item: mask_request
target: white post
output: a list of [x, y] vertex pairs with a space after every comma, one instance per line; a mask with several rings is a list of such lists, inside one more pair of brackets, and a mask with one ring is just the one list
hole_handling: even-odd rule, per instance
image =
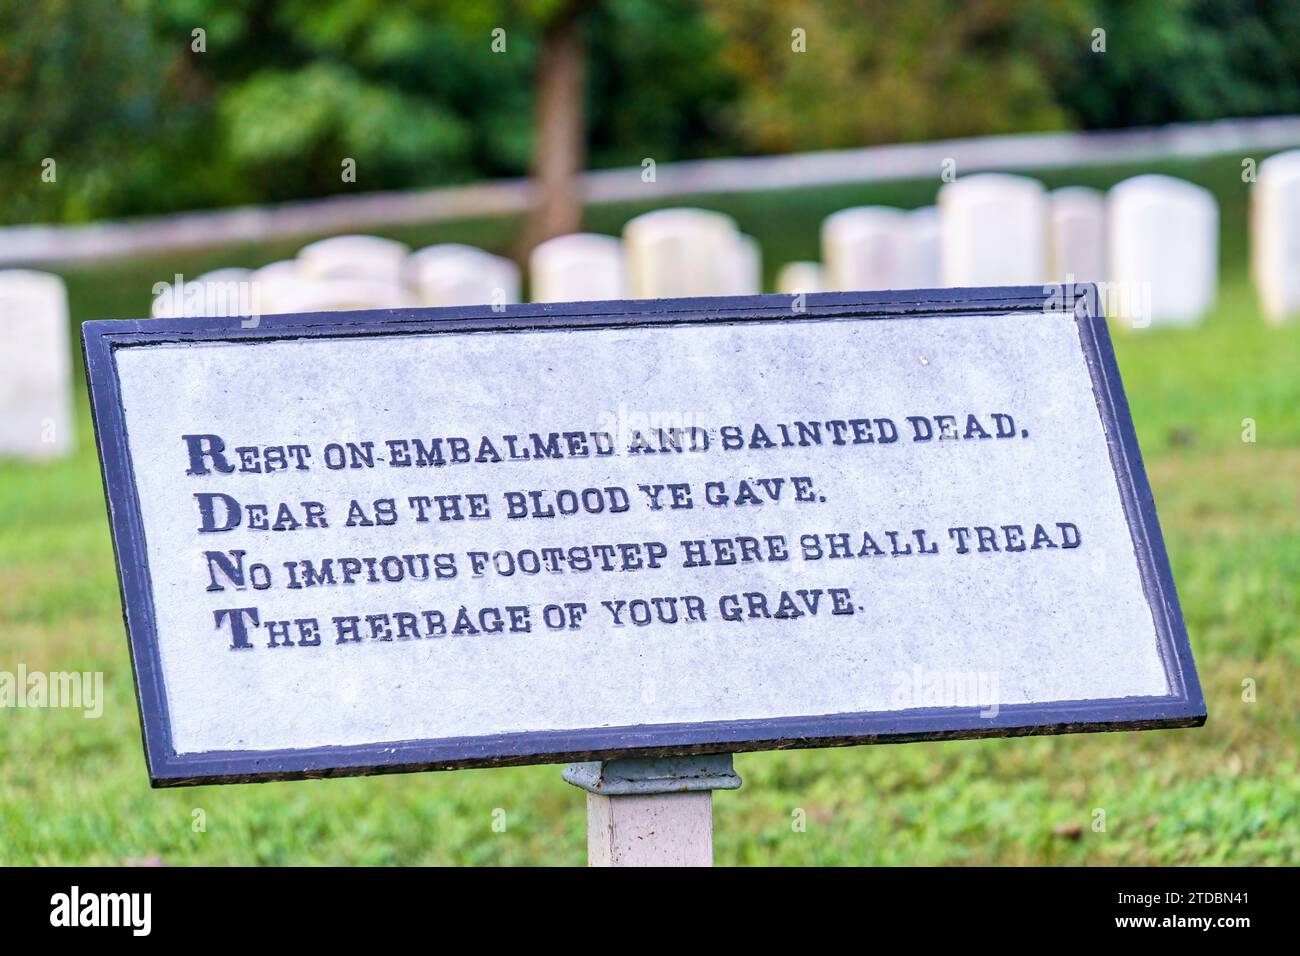
[[564, 771], [564, 780], [587, 791], [589, 866], [712, 866], [712, 790], [737, 788], [741, 785], [730, 754], [666, 758], [636, 758], [573, 764]]

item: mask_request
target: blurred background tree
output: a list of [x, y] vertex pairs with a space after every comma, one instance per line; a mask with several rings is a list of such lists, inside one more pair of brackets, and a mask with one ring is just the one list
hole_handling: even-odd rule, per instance
[[[572, 169], [702, 157], [841, 147], [984, 133], [1081, 127], [1094, 128], [1300, 111], [1300, 5], [1282, 0], [1084, 0], [908, 0], [499, 0], [459, 3], [401, 0], [0, 0], [0, 222], [67, 221], [320, 196], [351, 191], [424, 187], [533, 172], [546, 182], [535, 235], [571, 227], [575, 195], [565, 178]], [[46, 158], [56, 160], [56, 185], [41, 179]], [[342, 162], [355, 159], [356, 182], [344, 181]], [[1093, 50], [1097, 28], [1105, 29], [1105, 53]], [[493, 49], [496, 29], [504, 30], [504, 49]], [[803, 52], [796, 52], [794, 30], [803, 30]]]
[[[1073, 125], [1073, 117], [1057, 99], [1051, 76], [1063, 52], [1073, 46], [1087, 49], [1089, 15], [1085, 6], [1065, 0], [910, 0], [906, 3], [859, 0], [823, 3], [806, 0], [705, 0], [727, 39], [721, 59], [743, 79], [732, 124], [741, 141], [752, 150], [780, 152], [1005, 132], [1057, 129]], [[802, 30], [806, 52], [795, 54], [796, 30]]]
[[1121, 0], [1097, 0], [1090, 18], [1107, 28], [1106, 62], [1075, 48], [1055, 86], [1058, 100], [1084, 128], [1100, 128], [1155, 124], [1177, 120], [1209, 120], [1221, 117], [1300, 113], [1300, 5], [1291, 0], [1146, 0], [1140, 4]]

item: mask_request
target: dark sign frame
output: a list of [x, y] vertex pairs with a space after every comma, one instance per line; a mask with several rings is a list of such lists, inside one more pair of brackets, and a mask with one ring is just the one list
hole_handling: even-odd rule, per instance
[[[635, 756], [663, 756], [945, 739], [1200, 726], [1206, 720], [1206, 710], [1153, 501], [1104, 317], [1093, 285], [902, 292], [809, 294], [797, 304], [787, 295], [508, 306], [501, 312], [488, 307], [423, 309], [265, 316], [251, 329], [235, 318], [92, 321], [82, 325], [83, 351], [138, 698], [146, 759], [153, 786], [243, 782], [577, 761]], [[159, 655], [145, 531], [136, 490], [114, 354], [116, 349], [159, 343], [475, 332], [752, 322], [797, 322], [830, 318], [873, 320], [1042, 311], [1073, 312], [1078, 330], [1171, 692], [1169, 696], [1001, 705], [995, 717], [980, 717], [979, 708], [937, 708], [765, 719], [609, 727], [284, 750], [175, 754]]]

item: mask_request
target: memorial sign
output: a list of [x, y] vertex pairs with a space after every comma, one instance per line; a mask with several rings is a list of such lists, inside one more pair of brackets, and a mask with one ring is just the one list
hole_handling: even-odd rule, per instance
[[1091, 287], [849, 293], [266, 316], [255, 329], [220, 318], [86, 322], [84, 349], [152, 779], [168, 785], [949, 738], [1199, 725], [1206, 712], [1107, 330]]

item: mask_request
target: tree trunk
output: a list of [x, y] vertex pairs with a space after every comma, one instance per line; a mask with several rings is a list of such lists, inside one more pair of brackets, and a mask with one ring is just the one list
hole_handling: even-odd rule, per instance
[[585, 164], [585, 61], [586, 53], [581, 14], [587, 5], [585, 0], [573, 0], [548, 24], [543, 33], [537, 75], [537, 106], [532, 166], [534, 204], [524, 238], [523, 257], [541, 241], [578, 230], [581, 225], [583, 206], [577, 178]]

